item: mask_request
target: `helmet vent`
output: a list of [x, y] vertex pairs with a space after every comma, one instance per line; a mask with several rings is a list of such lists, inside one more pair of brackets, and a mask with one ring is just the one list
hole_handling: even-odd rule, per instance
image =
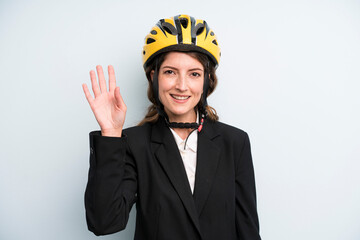
[[172, 35], [176, 35], [177, 33], [177, 31], [175, 27], [169, 23], [165, 22], [162, 22], [161, 24], [164, 30], [168, 33]]
[[212, 43], [216, 45], [218, 45], [217, 41], [215, 40], [213, 40]]
[[200, 23], [196, 25], [194, 29], [194, 30], [196, 34], [197, 37], [199, 35], [204, 31], [205, 27], [204, 29], [204, 24], [202, 23]]
[[154, 42], [155, 42], [155, 40], [151, 38], [149, 38], [146, 40], [146, 44], [150, 44]]
[[197, 30], [196, 34], [197, 36], [201, 34], [204, 30], [204, 27], [201, 27]]
[[186, 29], [188, 25], [188, 19], [186, 18], [181, 18], [179, 19], [182, 26], [182, 27]]

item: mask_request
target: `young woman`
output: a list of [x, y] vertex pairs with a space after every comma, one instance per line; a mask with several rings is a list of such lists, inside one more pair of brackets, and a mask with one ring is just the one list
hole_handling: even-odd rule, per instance
[[244, 131], [220, 122], [215, 110], [207, 105], [206, 97], [213, 92], [217, 83], [215, 71], [220, 58], [220, 50], [214, 33], [205, 22], [186, 15], [180, 15], [167, 19], [160, 20], [146, 37], [143, 53], [144, 67], [149, 84], [148, 97], [152, 104], [139, 126], [123, 129], [126, 111], [126, 106], [116, 85], [113, 66], [109, 66], [109, 91], [107, 87], [102, 68], [97, 66], [98, 84], [94, 70], [90, 72], [92, 89], [96, 98], [92, 97], [86, 85], [83, 85], [84, 93], [99, 124], [101, 131], [90, 132], [90, 163], [89, 178], [85, 196], [85, 203], [88, 228], [97, 235], [109, 234], [125, 229], [131, 208], [136, 202], [136, 229], [134, 239], [161, 240], [169, 239], [174, 240], [233, 240], [260, 240], [256, 202], [255, 185], [249, 138]]

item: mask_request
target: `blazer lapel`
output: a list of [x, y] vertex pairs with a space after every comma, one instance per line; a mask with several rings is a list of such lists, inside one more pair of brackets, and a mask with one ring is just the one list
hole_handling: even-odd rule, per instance
[[199, 216], [200, 216], [209, 194], [215, 177], [220, 156], [220, 149], [215, 139], [219, 134], [215, 130], [213, 123], [207, 121], [204, 125], [203, 131], [199, 132], [198, 139], [197, 160], [195, 184], [194, 193], [194, 199], [196, 206], [197, 211]]
[[184, 205], [192, 221], [196, 227], [201, 236], [200, 226], [196, 209], [194, 201], [188, 181], [183, 163], [177, 146], [174, 138], [170, 130], [165, 124], [163, 120], [159, 119], [157, 123], [153, 125], [152, 132], [152, 145], [155, 156], [166, 173], [171, 183], [175, 189]]

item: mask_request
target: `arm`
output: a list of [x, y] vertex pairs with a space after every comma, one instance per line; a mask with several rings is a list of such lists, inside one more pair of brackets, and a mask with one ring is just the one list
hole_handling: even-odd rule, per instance
[[260, 240], [259, 230], [259, 226], [256, 203], [256, 196], [255, 183], [254, 172], [251, 153], [249, 137], [246, 133], [245, 139], [243, 143], [237, 165], [236, 172], [236, 225], [237, 235], [239, 240]]
[[94, 94], [93, 98], [86, 84], [83, 84], [83, 89], [87, 100], [101, 129], [101, 133], [97, 132], [90, 133], [90, 162], [89, 177], [85, 195], [85, 203], [88, 228], [97, 235], [109, 234], [124, 229], [126, 225], [131, 208], [136, 199], [136, 191], [137, 181], [136, 168], [131, 154], [127, 150], [126, 137], [121, 137], [126, 113], [126, 106], [121, 96], [119, 89], [116, 85], [115, 74], [112, 66], [108, 66], [109, 80], [109, 91], [107, 88], [103, 70], [101, 66], [96, 67], [98, 78], [97, 82], [95, 71], [90, 71], [90, 76], [92, 88]]
[[88, 184], [86, 188], [85, 197], [86, 217], [89, 230], [96, 235], [103, 235], [117, 232], [125, 228], [129, 217], [129, 213], [136, 200], [137, 182], [137, 173], [135, 164], [131, 154], [127, 150], [126, 135], [120, 138], [110, 137], [102, 137], [99, 132], [92, 132], [90, 135], [90, 164]]

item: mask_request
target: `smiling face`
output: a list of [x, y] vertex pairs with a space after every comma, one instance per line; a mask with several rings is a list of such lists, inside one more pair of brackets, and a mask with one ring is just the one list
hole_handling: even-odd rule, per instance
[[159, 97], [161, 102], [164, 106], [164, 109], [168, 116], [171, 122], [196, 122], [196, 113], [194, 109], [200, 100], [203, 91], [204, 75], [204, 67], [198, 60], [186, 53], [180, 52], [171, 52], [166, 55], [164, 60], [160, 67], [158, 75], [159, 87]]

